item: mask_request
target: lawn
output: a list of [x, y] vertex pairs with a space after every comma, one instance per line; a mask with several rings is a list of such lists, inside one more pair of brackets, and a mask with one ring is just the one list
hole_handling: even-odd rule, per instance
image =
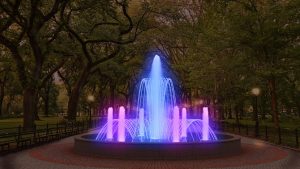
[[[281, 126], [280, 133], [274, 126], [273, 122], [270, 120], [260, 121], [259, 126], [259, 138], [262, 139], [278, 144], [285, 145], [292, 147], [299, 147], [300, 125], [300, 119], [290, 119], [288, 120], [280, 121], [280, 128]], [[235, 128], [234, 130], [233, 126], [225, 129], [227, 131], [254, 137], [255, 135], [255, 121], [254, 121], [250, 119], [246, 119], [240, 120], [240, 124], [241, 124], [240, 130], [238, 130], [235, 119], [230, 119], [225, 121], [231, 124], [235, 124]], [[246, 128], [247, 125], [247, 130]], [[297, 132], [298, 134], [295, 133]]]
[[[7, 119], [1, 119], [0, 122], [0, 129], [9, 128], [13, 128], [18, 127], [18, 126], [23, 124], [23, 119], [21, 118], [9, 118]], [[35, 123], [37, 126], [42, 125], [51, 124], [55, 124], [63, 121], [64, 119], [62, 117], [52, 116], [50, 117], [40, 117], [40, 120], [36, 120]], [[77, 117], [77, 120], [87, 119], [87, 117], [85, 116], [80, 116], [82, 117]]]
[[[296, 129], [296, 128], [300, 129], [300, 119], [298, 118], [296, 119], [289, 119], [281, 120], [280, 122], [280, 126], [281, 128], [292, 129]], [[274, 127], [274, 123], [270, 120], [272, 119], [268, 119], [266, 120], [261, 120], [259, 121], [259, 125], [262, 126]], [[242, 119], [241, 121], [240, 119], [240, 124], [245, 125], [253, 126], [255, 125], [255, 121], [251, 119]], [[236, 120], [234, 119], [227, 119], [224, 121], [231, 123], [236, 123]]]

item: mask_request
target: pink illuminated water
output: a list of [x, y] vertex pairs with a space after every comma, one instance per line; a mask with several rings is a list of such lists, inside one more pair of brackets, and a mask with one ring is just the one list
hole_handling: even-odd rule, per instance
[[119, 114], [118, 129], [118, 142], [125, 142], [125, 109], [122, 105], [119, 109]]
[[179, 119], [179, 110], [178, 106], [176, 106], [174, 107], [173, 122], [173, 140], [171, 141], [175, 142], [179, 142], [180, 140], [179, 128], [180, 124]]
[[187, 113], [186, 108], [182, 108], [182, 112], [181, 127], [181, 136], [184, 140], [187, 136]]
[[109, 107], [107, 117], [107, 127], [106, 140], [113, 140], [113, 108], [111, 107]]
[[209, 120], [208, 111], [208, 107], [204, 107], [203, 110], [203, 115], [202, 120], [203, 124], [202, 131], [202, 140], [206, 140], [205, 141], [209, 140]]

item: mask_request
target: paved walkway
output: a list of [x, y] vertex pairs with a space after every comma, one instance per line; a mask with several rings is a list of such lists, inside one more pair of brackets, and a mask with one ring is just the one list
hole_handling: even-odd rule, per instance
[[210, 168], [217, 169], [221, 168], [232, 169], [300, 169], [300, 153], [292, 150], [281, 148], [267, 144], [262, 141], [242, 137], [242, 152], [240, 155], [223, 158], [208, 159], [202, 160], [174, 161], [139, 161], [117, 160], [107, 159], [96, 157], [81, 156], [73, 152], [73, 136], [56, 142], [20, 152], [1, 157], [0, 162], [0, 169], [98, 169], [110, 168], [135, 169], [182, 169], [204, 169]]

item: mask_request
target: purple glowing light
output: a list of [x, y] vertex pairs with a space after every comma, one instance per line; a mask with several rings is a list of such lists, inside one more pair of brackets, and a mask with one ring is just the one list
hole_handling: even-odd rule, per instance
[[174, 107], [173, 122], [173, 140], [171, 141], [175, 142], [179, 142], [180, 141], [179, 128], [180, 124], [179, 119], [179, 110], [178, 106], [176, 106]]
[[118, 129], [118, 142], [125, 142], [125, 109], [122, 105], [119, 109], [119, 114]]
[[208, 107], [203, 107], [203, 113], [202, 120], [203, 124], [202, 129], [202, 140], [206, 141], [209, 140], [209, 120], [208, 111]]
[[107, 127], [106, 140], [113, 140], [113, 108], [111, 107], [108, 108], [107, 121]]
[[182, 108], [182, 115], [181, 119], [182, 117], [181, 122], [181, 138], [185, 139], [187, 136], [187, 113], [186, 108]]

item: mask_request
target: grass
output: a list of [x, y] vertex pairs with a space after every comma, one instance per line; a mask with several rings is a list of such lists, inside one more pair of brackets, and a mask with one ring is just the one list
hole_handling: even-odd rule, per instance
[[[283, 128], [292, 129], [296, 129], [296, 128], [300, 129], [300, 119], [285, 119], [280, 121], [280, 127]], [[265, 120], [260, 120], [259, 123], [260, 126], [274, 127], [274, 123], [269, 119]], [[240, 124], [244, 125], [248, 125], [253, 126], [255, 125], [255, 121], [251, 119], [242, 119], [241, 121], [240, 119]], [[234, 119], [227, 119], [224, 121], [231, 123], [236, 123], [236, 120]]]
[[[280, 122], [281, 130], [280, 134], [281, 136], [281, 145], [284, 145], [297, 148], [296, 137], [296, 133], [295, 129], [298, 129], [298, 138], [299, 140], [300, 132], [300, 119], [290, 119], [288, 120], [282, 121]], [[266, 121], [260, 121], [259, 130], [259, 138], [277, 144], [279, 144], [279, 133], [278, 131], [274, 126], [273, 122], [269, 120], [264, 120]], [[248, 119], [242, 119], [244, 120], [240, 120], [241, 128], [240, 132], [239, 134], [243, 135], [247, 135], [247, 131], [245, 127], [247, 124], [248, 128], [248, 136], [254, 137], [255, 135], [255, 130], [254, 125], [255, 127], [255, 121]], [[227, 128], [224, 130], [231, 132], [238, 133], [238, 129], [236, 125], [234, 132], [232, 127]], [[225, 121], [231, 124], [236, 124], [236, 123], [235, 119], [229, 119]], [[266, 126], [267, 128], [267, 135], [268, 137], [266, 139]]]
[[[0, 129], [11, 128], [15, 128], [19, 126], [19, 125], [23, 125], [23, 119], [21, 118], [10, 118], [8, 119], [1, 119], [0, 122]], [[36, 120], [35, 123], [37, 126], [42, 125], [51, 124], [55, 124], [63, 121], [64, 119], [61, 117], [54, 116], [50, 117], [40, 117], [40, 120]], [[77, 117], [77, 120], [87, 119], [86, 115], [81, 117]]]

